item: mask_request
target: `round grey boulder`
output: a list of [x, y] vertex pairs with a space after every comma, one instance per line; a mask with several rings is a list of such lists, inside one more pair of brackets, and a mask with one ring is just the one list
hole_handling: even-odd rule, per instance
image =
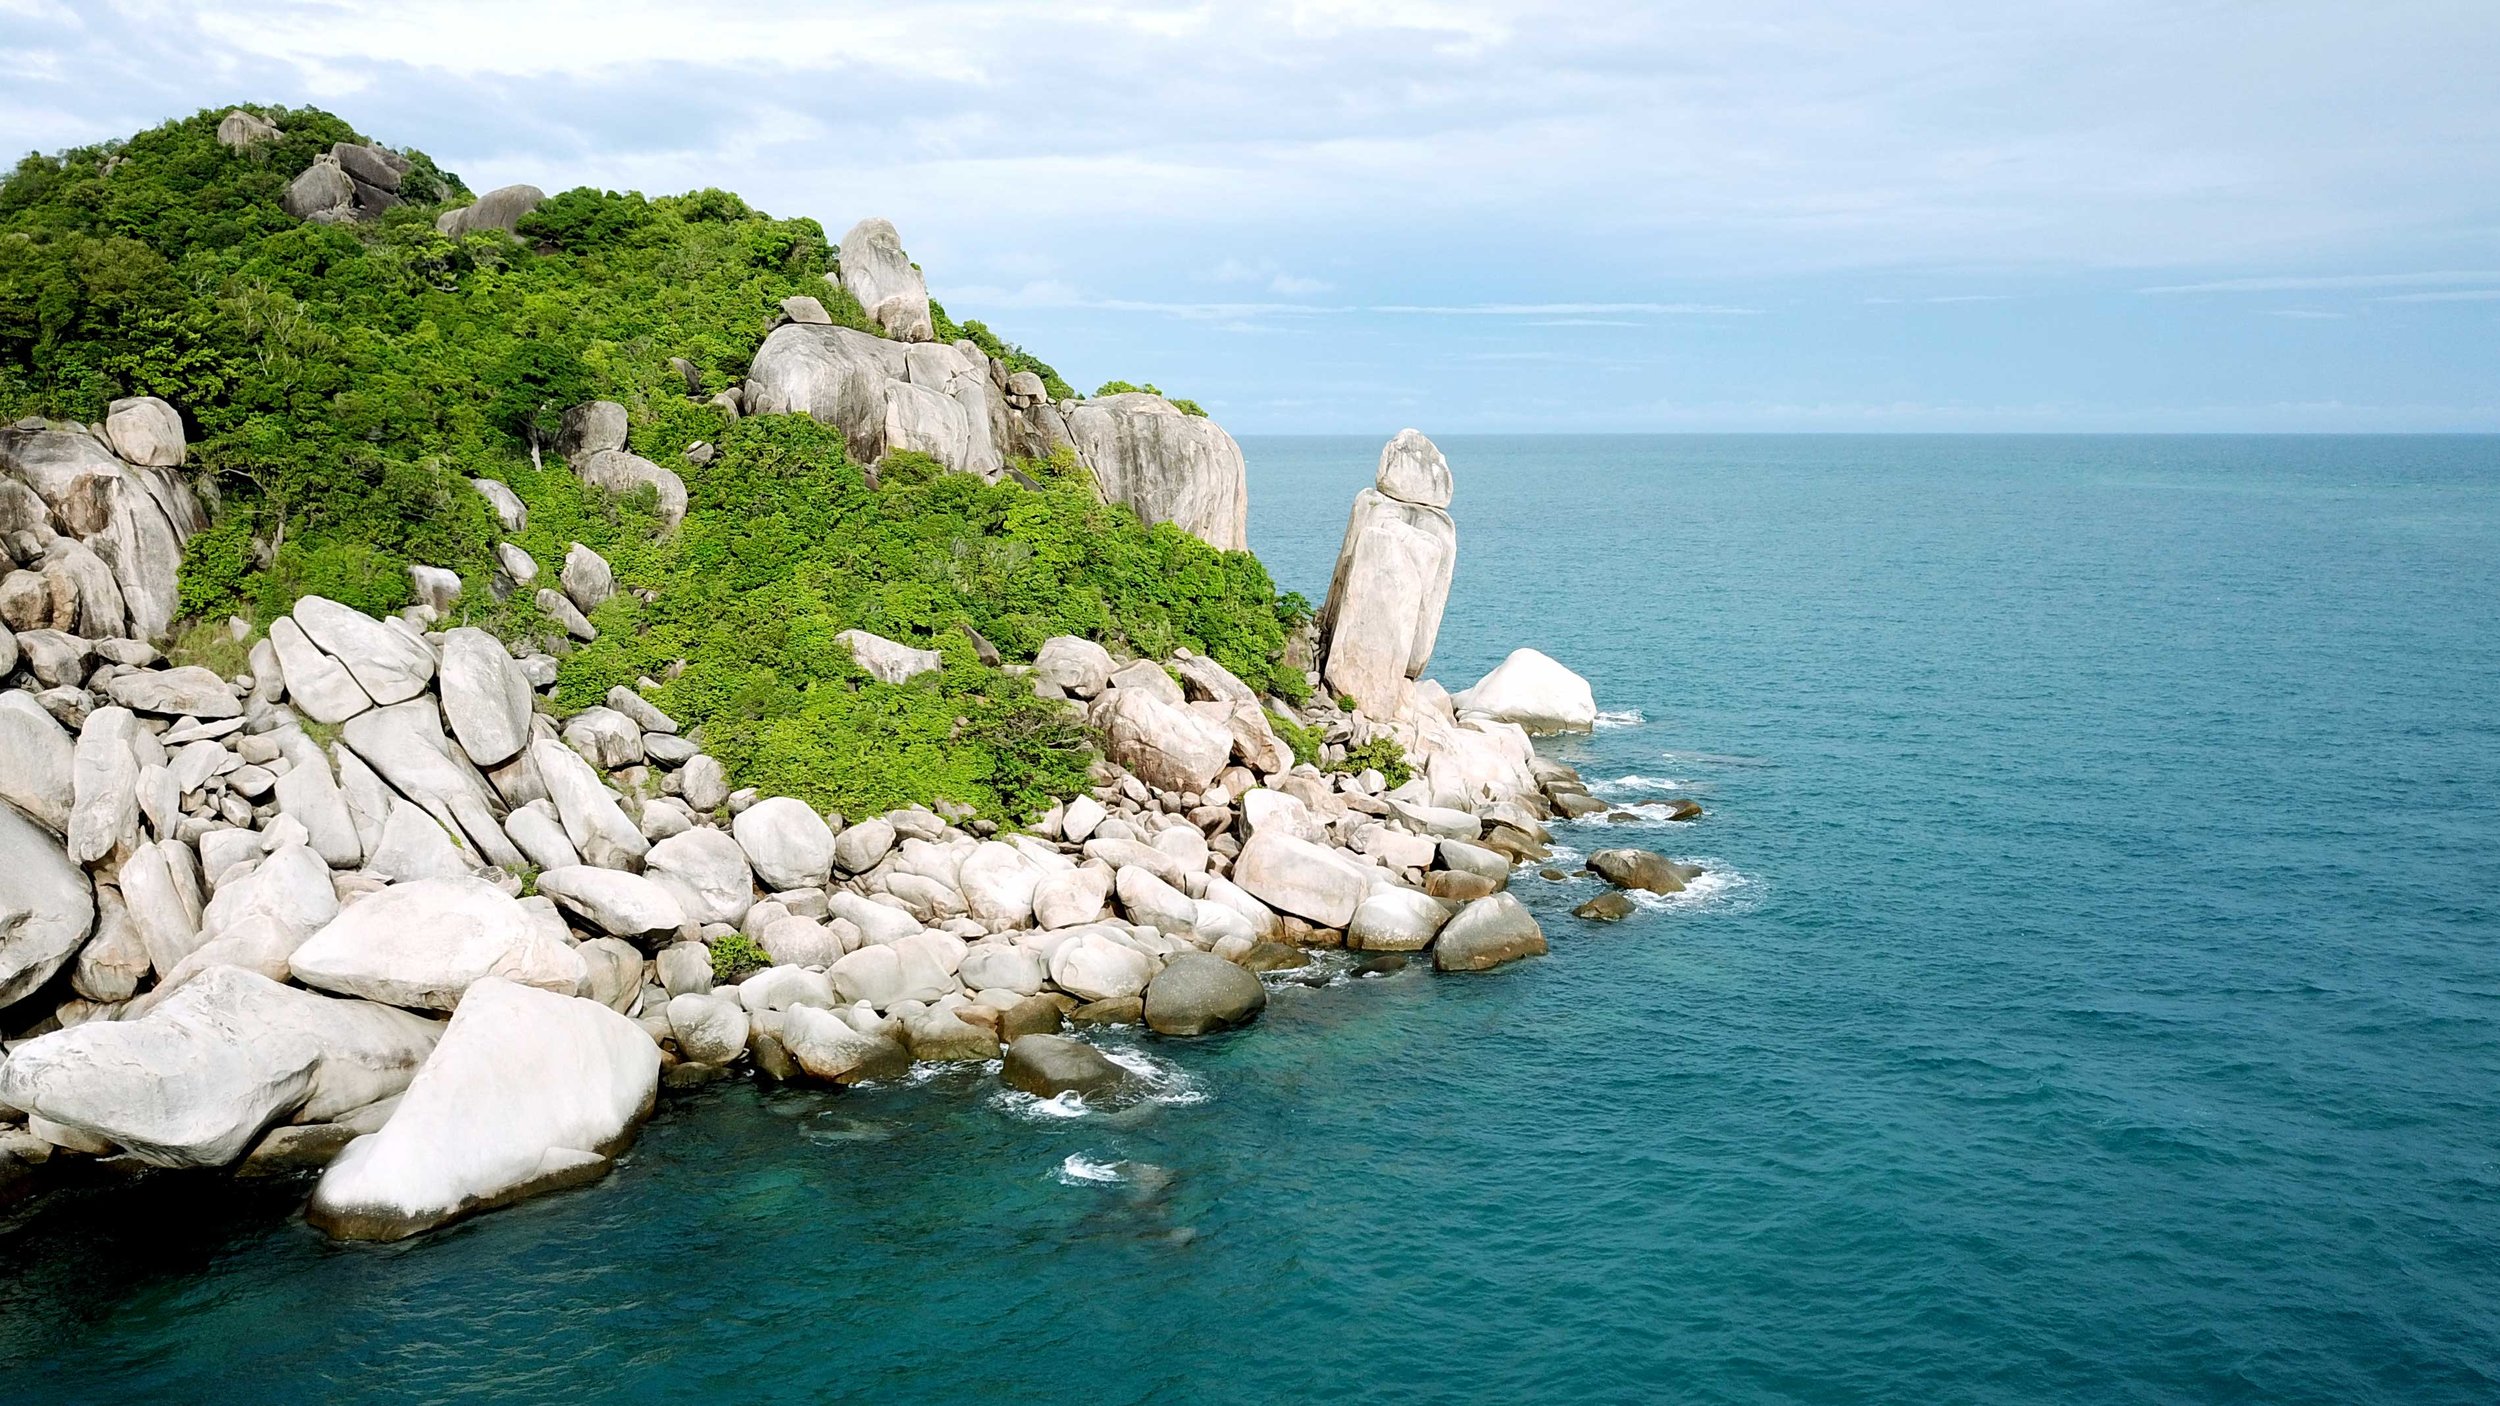
[[1447, 972], [1487, 970], [1527, 956], [1544, 954], [1549, 949], [1541, 928], [1518, 899], [1506, 891], [1472, 901], [1445, 925], [1433, 949], [1436, 969]]
[[1018, 1037], [1007, 1049], [1001, 1077], [1009, 1087], [1046, 1099], [1072, 1092], [1088, 1098], [1115, 1096], [1132, 1088], [1135, 1076], [1090, 1045], [1066, 1037], [1047, 1034], [1029, 1034]]
[[1148, 1028], [1165, 1035], [1194, 1036], [1242, 1025], [1255, 1018], [1267, 1003], [1266, 991], [1256, 976], [1236, 964], [1208, 953], [1186, 952], [1174, 955], [1148, 985], [1144, 998], [1144, 1014]]

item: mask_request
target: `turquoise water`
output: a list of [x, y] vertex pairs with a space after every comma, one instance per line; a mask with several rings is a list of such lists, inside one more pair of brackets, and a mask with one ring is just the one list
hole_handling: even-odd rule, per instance
[[[1546, 647], [1643, 720], [1553, 748], [1616, 797], [1699, 796], [1705, 820], [1593, 830], [1709, 864], [1701, 894], [1600, 930], [1566, 916], [1584, 889], [1523, 877], [1555, 954], [1494, 975], [1281, 987], [1260, 1029], [1195, 1043], [1132, 1042], [1166, 1078], [1164, 1099], [1120, 1116], [1046, 1117], [968, 1072], [845, 1097], [728, 1087], [670, 1101], [616, 1177], [396, 1248], [329, 1248], [291, 1216], [294, 1195], [199, 1184], [50, 1202], [0, 1242], [0, 1396], [23, 1400], [823, 1400], [841, 1397], [1270, 1401], [2488, 1402], [2500, 1394], [2500, 439], [1452, 439], [1462, 560], [1435, 674], [1459, 687], [1519, 643]], [[1255, 541], [1283, 582], [1316, 597], [1376, 441], [1251, 441]]]

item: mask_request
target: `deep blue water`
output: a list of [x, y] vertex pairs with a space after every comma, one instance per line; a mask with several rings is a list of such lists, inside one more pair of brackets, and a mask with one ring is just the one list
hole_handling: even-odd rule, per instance
[[[968, 1072], [853, 1096], [719, 1089], [670, 1101], [616, 1177], [396, 1248], [331, 1248], [291, 1217], [294, 1193], [190, 1188], [53, 1202], [0, 1244], [0, 1396], [24, 1400], [1025, 1399], [1279, 1401], [2491, 1402], [2500, 1377], [2500, 439], [1822, 438], [1451, 439], [1462, 559], [1434, 673], [1456, 689], [1520, 643], [1547, 648], [1644, 721], [1553, 748], [1623, 800], [1696, 795], [1706, 819], [1565, 832], [1653, 845], [1713, 867], [1701, 894], [1602, 930], [1566, 916], [1585, 887], [1520, 880], [1553, 936], [1553, 956], [1488, 975], [1281, 988], [1258, 1029], [1200, 1042], [1144, 1042], [1180, 1096], [1121, 1116], [1035, 1117]], [[1316, 598], [1376, 441], [1251, 441], [1254, 541], [1282, 581]]]

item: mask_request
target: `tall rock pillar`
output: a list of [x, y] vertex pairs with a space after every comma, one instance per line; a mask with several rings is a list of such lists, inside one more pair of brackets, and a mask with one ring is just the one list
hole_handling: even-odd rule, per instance
[[1421, 676], [1435, 643], [1455, 564], [1457, 533], [1447, 508], [1452, 496], [1451, 473], [1441, 452], [1418, 430], [1402, 430], [1383, 450], [1374, 486], [1357, 494], [1319, 623], [1321, 672], [1330, 692], [1353, 698], [1362, 712], [1379, 720], [1399, 717], [1410, 695], [1410, 681]]

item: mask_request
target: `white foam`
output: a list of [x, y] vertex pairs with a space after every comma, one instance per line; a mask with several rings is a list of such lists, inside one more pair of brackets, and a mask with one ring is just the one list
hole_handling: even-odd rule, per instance
[[1142, 1102], [1174, 1106], [1204, 1102], [1209, 1097], [1181, 1067], [1158, 1060], [1134, 1048], [1118, 1048], [1105, 1045], [1097, 1047], [1106, 1058], [1137, 1075], [1149, 1090]]
[[1057, 1180], [1066, 1185], [1118, 1183], [1127, 1179], [1124, 1162], [1101, 1162], [1088, 1158], [1081, 1154], [1071, 1154], [1062, 1161], [1056, 1172]]
[[1067, 1091], [1049, 1098], [1043, 1098], [1019, 1090], [1005, 1089], [992, 1096], [992, 1106], [1011, 1115], [1031, 1121], [1044, 1122], [1082, 1118], [1093, 1111], [1079, 1092]]
[[1675, 778], [1628, 774], [1611, 780], [1592, 783], [1589, 789], [1600, 796], [1630, 793], [1678, 791], [1689, 787], [1691, 783]]
[[1612, 711], [1602, 710], [1595, 715], [1594, 727], [1600, 730], [1638, 726], [1646, 721], [1644, 714], [1639, 708]]
[[1750, 905], [1757, 896], [1758, 881], [1717, 860], [1706, 858], [1680, 858], [1678, 862], [1702, 866], [1702, 873], [1688, 881], [1684, 889], [1676, 894], [1659, 894], [1643, 890], [1623, 891], [1636, 905], [1646, 910], [1662, 912], [1699, 910], [1720, 911], [1741, 905]]

